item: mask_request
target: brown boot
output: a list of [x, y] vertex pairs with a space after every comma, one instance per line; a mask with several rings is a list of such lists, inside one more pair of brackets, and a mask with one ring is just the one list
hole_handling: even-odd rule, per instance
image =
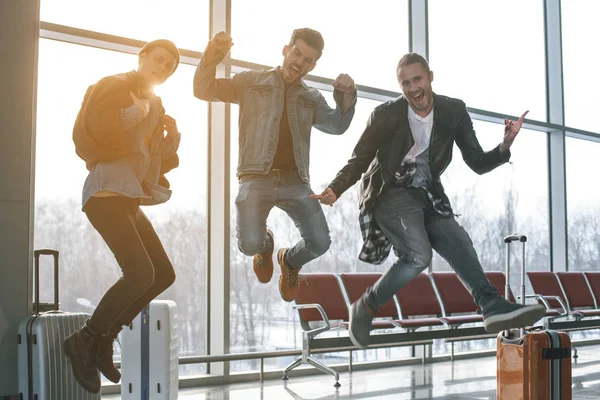
[[288, 249], [287, 248], [283, 248], [278, 251], [277, 257], [281, 270], [281, 275], [279, 281], [279, 288], [281, 297], [287, 302], [290, 302], [297, 298], [298, 290], [298, 283], [300, 268], [292, 268], [288, 266], [285, 260], [285, 254]]
[[71, 363], [73, 374], [78, 383], [87, 391], [93, 393], [99, 393], [101, 386], [100, 375], [96, 365], [96, 360], [98, 345], [101, 339], [101, 335], [91, 335], [86, 324], [84, 327], [67, 338], [64, 343], [64, 350]]
[[108, 334], [102, 336], [102, 338], [98, 346], [97, 363], [96, 365], [99, 371], [109, 380], [114, 383], [119, 383], [121, 376], [120, 371], [114, 366], [113, 355], [113, 344], [117, 339], [118, 335], [122, 329], [122, 327], [111, 329]]
[[271, 242], [271, 250], [265, 253], [261, 254], [254, 255], [253, 260], [253, 265], [254, 271], [260, 283], [267, 283], [271, 280], [273, 273], [274, 266], [272, 256], [273, 256], [274, 242], [274, 236], [271, 230], [267, 230], [267, 234]]

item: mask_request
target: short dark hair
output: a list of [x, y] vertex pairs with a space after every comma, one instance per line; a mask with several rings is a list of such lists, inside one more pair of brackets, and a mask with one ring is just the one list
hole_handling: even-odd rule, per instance
[[428, 74], [430, 70], [428, 63], [424, 57], [417, 53], [411, 53], [406, 54], [400, 59], [398, 63], [396, 72], [398, 73], [400, 69], [409, 65], [417, 63], [421, 64]]
[[321, 57], [324, 47], [324, 41], [322, 35], [318, 31], [308, 28], [299, 28], [294, 30], [290, 39], [289, 46], [292, 46], [296, 40], [301, 39], [305, 41], [309, 46], [313, 48], [319, 52], [317, 59]]

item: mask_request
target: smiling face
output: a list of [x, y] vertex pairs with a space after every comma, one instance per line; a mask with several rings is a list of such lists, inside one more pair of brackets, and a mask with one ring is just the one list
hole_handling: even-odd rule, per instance
[[316, 62], [320, 55], [320, 52], [316, 49], [312, 47], [302, 39], [296, 39], [293, 44], [284, 46], [282, 53], [284, 58], [280, 71], [281, 78], [286, 84], [290, 84], [305, 76], [307, 74], [315, 68]]
[[398, 78], [403, 94], [413, 109], [419, 116], [423, 117], [427, 116], [433, 107], [433, 93], [431, 84], [433, 80], [433, 71], [428, 71], [420, 62], [415, 62], [398, 68]]
[[154, 86], [162, 84], [172, 73], [176, 66], [177, 59], [172, 53], [161, 47], [156, 47], [139, 55], [139, 65], [138, 72], [150, 86]]

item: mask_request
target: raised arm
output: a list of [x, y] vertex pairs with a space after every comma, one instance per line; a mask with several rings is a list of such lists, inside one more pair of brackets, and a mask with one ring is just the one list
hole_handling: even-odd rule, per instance
[[505, 134], [502, 143], [491, 150], [486, 152], [482, 148], [477, 138], [469, 115], [465, 107], [460, 121], [457, 128], [456, 142], [462, 154], [463, 159], [468, 166], [475, 172], [479, 174], [483, 174], [491, 171], [501, 165], [507, 162], [510, 158], [510, 147], [519, 131], [527, 112], [524, 113], [518, 121], [513, 121], [505, 120]]
[[330, 107], [322, 96], [320, 97], [315, 119], [314, 127], [326, 133], [337, 135], [343, 134], [349, 127], [353, 117], [357, 100], [357, 94], [355, 84], [351, 77], [345, 74], [340, 74], [336, 80], [331, 84], [334, 88], [334, 100], [336, 104], [336, 109]]
[[231, 37], [225, 32], [220, 32], [214, 36], [207, 46], [202, 56], [195, 73], [193, 85], [194, 92], [194, 96], [202, 100], [209, 101], [218, 101], [239, 104], [243, 86], [243, 73], [237, 74], [232, 78], [216, 78], [216, 69], [218, 65], [225, 57], [233, 45]]

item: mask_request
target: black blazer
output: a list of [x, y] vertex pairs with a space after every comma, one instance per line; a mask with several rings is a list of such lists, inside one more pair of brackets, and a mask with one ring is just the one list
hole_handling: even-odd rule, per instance
[[[408, 119], [408, 101], [402, 96], [377, 106], [372, 113], [365, 129], [354, 149], [351, 158], [329, 185], [338, 198], [362, 176], [359, 192], [359, 206], [362, 213], [371, 209], [376, 198], [392, 183], [394, 175], [405, 156], [414, 143]], [[478, 174], [486, 173], [510, 160], [510, 150], [501, 155], [499, 146], [485, 153], [479, 144], [464, 102], [460, 100], [434, 94], [434, 121], [429, 150], [429, 164], [432, 176], [434, 196], [438, 197], [451, 209], [450, 203], [444, 191], [440, 178], [452, 159], [453, 144], [457, 144], [467, 165]]]

